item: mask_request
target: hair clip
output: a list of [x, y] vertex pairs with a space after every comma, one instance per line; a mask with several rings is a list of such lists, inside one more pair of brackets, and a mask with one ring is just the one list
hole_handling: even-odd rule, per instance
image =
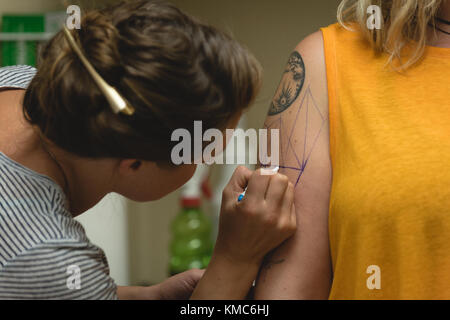
[[108, 101], [114, 113], [121, 113], [130, 116], [134, 114], [135, 110], [119, 93], [115, 88], [106, 83], [106, 82], [94, 68], [84, 55], [81, 50], [76, 43], [75, 40], [68, 29], [63, 25], [63, 32], [71, 47], [75, 52], [94, 80]]

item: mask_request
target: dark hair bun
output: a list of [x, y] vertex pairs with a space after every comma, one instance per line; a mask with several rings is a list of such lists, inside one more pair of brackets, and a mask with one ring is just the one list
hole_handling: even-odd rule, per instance
[[24, 111], [30, 123], [39, 127], [46, 137], [65, 150], [84, 157], [134, 158], [155, 161], [167, 161], [170, 157], [172, 131], [178, 128], [193, 130], [193, 121], [202, 119], [204, 131], [210, 128], [224, 129], [231, 118], [251, 104], [259, 89], [261, 81], [261, 68], [256, 59], [245, 49], [229, 36], [210, 26], [199, 22], [167, 2], [143, 0], [123, 3], [103, 10], [95, 10], [84, 14], [80, 30], [73, 30], [72, 34], [87, 58], [103, 78], [126, 98], [136, 110], [135, 115], [130, 117], [113, 113], [106, 100], [60, 31], [42, 50], [37, 74], [25, 94]]

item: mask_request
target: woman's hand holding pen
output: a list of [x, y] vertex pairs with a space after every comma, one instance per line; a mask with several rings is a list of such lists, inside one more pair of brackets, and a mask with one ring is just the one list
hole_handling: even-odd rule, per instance
[[[283, 174], [265, 174], [264, 169], [252, 171], [244, 167], [239, 167], [235, 172], [229, 183], [223, 192], [221, 212], [218, 237], [214, 254], [223, 255], [235, 263], [245, 262], [259, 264], [267, 253], [279, 245], [285, 240], [294, 234], [296, 227], [296, 218], [294, 204], [294, 187]], [[238, 197], [247, 186], [246, 194], [242, 201], [237, 202]]]
[[[277, 173], [268, 175], [264, 169], [252, 171], [244, 167], [238, 167], [233, 175], [229, 183], [223, 192], [218, 238], [212, 259], [203, 277], [195, 289], [192, 299], [244, 299], [257, 275], [261, 263], [265, 255], [294, 234], [296, 229], [296, 219], [294, 203], [294, 188], [286, 176]], [[238, 203], [237, 199], [247, 186], [246, 194], [243, 200]], [[220, 289], [210, 290], [215, 287]]]

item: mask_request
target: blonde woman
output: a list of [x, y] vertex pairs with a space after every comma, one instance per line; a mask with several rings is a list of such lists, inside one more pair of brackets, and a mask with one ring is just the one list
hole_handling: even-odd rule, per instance
[[[296, 186], [295, 197], [298, 226], [297, 233], [269, 257], [259, 276], [255, 293], [255, 298], [301, 299], [450, 299], [450, 48], [450, 2], [437, 0], [395, 0], [391, 1], [347, 0], [341, 3], [338, 14], [340, 23], [324, 28], [308, 37], [297, 46], [290, 59], [270, 109], [266, 127], [281, 129], [282, 142], [281, 149], [284, 172]], [[381, 13], [380, 29], [370, 28], [373, 24], [377, 10]]]

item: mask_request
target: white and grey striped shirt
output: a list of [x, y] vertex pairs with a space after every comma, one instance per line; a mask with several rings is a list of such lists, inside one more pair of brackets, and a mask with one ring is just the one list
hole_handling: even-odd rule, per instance
[[[60, 187], [48, 177], [37, 173], [8, 158], [0, 151], [0, 299], [117, 299], [116, 286], [109, 274], [109, 268], [103, 251], [89, 241], [81, 224], [75, 220], [67, 209], [66, 198]], [[26, 66], [0, 67], [0, 88], [26, 88], [36, 73], [34, 68]]]

